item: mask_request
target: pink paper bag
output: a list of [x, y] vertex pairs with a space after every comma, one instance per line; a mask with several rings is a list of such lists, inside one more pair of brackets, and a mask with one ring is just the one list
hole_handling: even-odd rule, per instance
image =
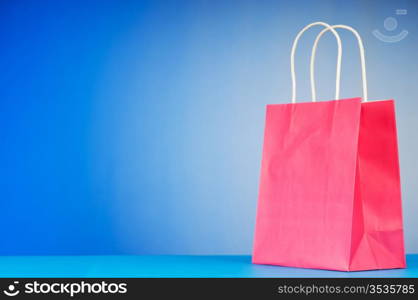
[[260, 183], [252, 263], [348, 271], [399, 268], [405, 268], [399, 168], [394, 104], [393, 100], [361, 102], [361, 98], [316, 102], [268, 105], [267, 109]]

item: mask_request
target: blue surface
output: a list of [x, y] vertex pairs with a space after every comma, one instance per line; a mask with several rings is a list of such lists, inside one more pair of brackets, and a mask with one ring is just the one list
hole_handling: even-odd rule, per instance
[[[289, 103], [291, 87], [289, 68], [289, 55], [292, 39], [305, 24], [320, 20], [336, 24], [350, 24], [362, 34], [366, 49], [370, 97], [374, 99], [396, 98], [402, 176], [406, 251], [418, 254], [418, 201], [417, 168], [418, 139], [410, 136], [418, 131], [418, 72], [418, 2], [414, 0], [391, 1], [333, 0], [312, 1], [306, 0], [253, 0], [219, 1], [195, 0], [91, 0], [27, 1], [0, 1], [0, 217], [1, 255], [125, 255], [186, 254], [184, 255], [249, 254], [252, 248], [266, 103]], [[344, 49], [341, 97], [352, 97], [361, 95], [358, 49], [354, 37], [348, 32], [341, 32]], [[333, 98], [336, 54], [335, 39], [330, 35], [323, 38], [318, 50], [317, 75], [319, 99]], [[297, 54], [298, 97], [302, 102], [309, 99], [309, 56], [313, 41], [320, 28], [315, 28], [302, 38]], [[387, 16], [397, 17], [400, 26], [390, 34], [406, 29], [411, 33], [402, 42], [390, 44], [378, 40], [371, 34], [374, 29], [384, 30], [383, 23]], [[398, 8], [408, 9], [408, 15], [395, 16]], [[243, 266], [237, 262], [229, 266]]]
[[251, 256], [233, 256], [228, 256], [67, 256], [5, 257], [0, 257], [0, 277], [418, 277], [418, 255], [407, 255], [407, 269], [400, 269], [356, 272], [342, 272], [259, 265], [251, 264]]

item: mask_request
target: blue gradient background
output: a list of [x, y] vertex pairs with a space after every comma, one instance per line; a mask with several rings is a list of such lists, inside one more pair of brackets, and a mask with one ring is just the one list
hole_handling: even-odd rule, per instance
[[[258, 184], [265, 107], [266, 103], [287, 103], [290, 99], [289, 53], [293, 38], [304, 25], [317, 20], [350, 25], [358, 29], [364, 38], [368, 66], [369, 94], [372, 99], [396, 98], [403, 191], [403, 203], [407, 253], [418, 252], [418, 186], [417, 182], [418, 162], [418, 3], [414, 1], [74, 1], [0, 1], [0, 255], [103, 254], [247, 254], [251, 252]], [[358, 52], [355, 40], [349, 33], [342, 32], [344, 50], [342, 84], [342, 97], [360, 96], [361, 91]], [[336, 53], [335, 42], [331, 35], [324, 37], [319, 48], [317, 67], [319, 99], [332, 99]], [[300, 100], [309, 101], [308, 62], [316, 27], [303, 38], [297, 53], [298, 89]], [[388, 44], [377, 40], [370, 32], [378, 27], [384, 34], [383, 20], [399, 8], [408, 9], [408, 16], [397, 16], [399, 29], [408, 29], [410, 35], [400, 43]]]

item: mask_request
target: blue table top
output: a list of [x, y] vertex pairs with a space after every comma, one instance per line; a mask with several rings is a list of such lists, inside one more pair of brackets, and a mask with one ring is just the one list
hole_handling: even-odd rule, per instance
[[124, 277], [228, 277], [232, 278], [239, 277], [418, 277], [418, 254], [407, 255], [407, 269], [401, 269], [354, 272], [342, 272], [294, 268], [274, 266], [256, 265], [252, 264], [250, 256], [160, 256], [4, 256], [0, 257], [0, 277], [105, 277], [109, 278]]

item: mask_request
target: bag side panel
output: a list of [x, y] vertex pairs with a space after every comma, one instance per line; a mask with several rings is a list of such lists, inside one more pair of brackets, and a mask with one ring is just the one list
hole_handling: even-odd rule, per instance
[[394, 104], [393, 100], [362, 103], [361, 111], [357, 174], [355, 206], [353, 218], [353, 236], [351, 252], [350, 270], [405, 268], [405, 258], [401, 201], [401, 193], [397, 137]]

